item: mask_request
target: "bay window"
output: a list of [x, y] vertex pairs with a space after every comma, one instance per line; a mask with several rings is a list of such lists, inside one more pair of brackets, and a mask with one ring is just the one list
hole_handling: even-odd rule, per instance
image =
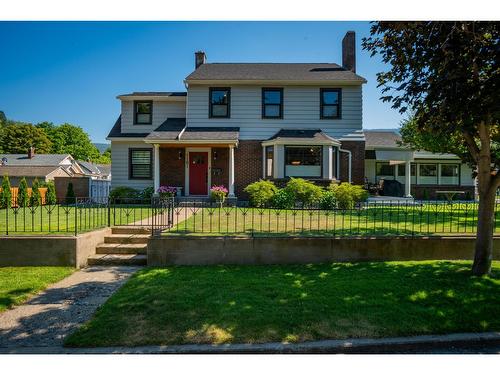
[[266, 169], [265, 173], [265, 177], [268, 178], [272, 178], [273, 176], [274, 150], [274, 146], [266, 146], [265, 149], [266, 160], [265, 169]]
[[285, 177], [322, 177], [322, 146], [285, 146]]

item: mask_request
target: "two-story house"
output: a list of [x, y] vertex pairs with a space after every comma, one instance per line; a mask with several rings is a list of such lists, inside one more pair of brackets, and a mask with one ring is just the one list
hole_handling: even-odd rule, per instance
[[195, 52], [195, 70], [184, 80], [188, 92], [137, 92], [118, 96], [122, 106], [121, 114], [108, 136], [112, 151], [112, 187], [127, 186], [140, 189], [150, 186], [170, 185], [182, 188], [182, 196], [207, 196], [212, 185], [223, 185], [228, 188], [230, 196], [244, 197], [243, 189], [250, 183], [262, 178], [281, 182], [290, 177], [303, 177], [325, 185], [336, 179], [362, 184], [364, 180], [365, 142], [362, 126], [362, 85], [367, 81], [356, 73], [355, 32], [348, 32], [342, 42], [342, 66], [332, 63], [207, 63], [204, 52]]

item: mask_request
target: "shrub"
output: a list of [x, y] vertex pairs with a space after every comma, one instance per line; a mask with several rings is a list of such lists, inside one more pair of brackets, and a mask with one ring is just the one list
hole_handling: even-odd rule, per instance
[[17, 205], [20, 207], [26, 207], [29, 201], [28, 198], [28, 186], [25, 177], [23, 177], [20, 181], [18, 188], [17, 201]]
[[67, 188], [67, 190], [65, 202], [67, 204], [72, 204], [76, 203], [76, 197], [74, 192], [73, 185], [71, 182], [69, 182]]
[[274, 195], [272, 201], [272, 206], [273, 208], [282, 209], [290, 209], [294, 207], [295, 203], [295, 196], [289, 191], [285, 188], [283, 189], [279, 189]]
[[47, 188], [47, 189], [45, 197], [45, 203], [51, 205], [56, 203], [56, 195], [55, 186], [53, 181], [50, 181], [46, 184]]
[[285, 188], [287, 191], [293, 195], [295, 199], [302, 203], [302, 206], [312, 205], [318, 202], [321, 198], [323, 191], [320, 187], [309, 181], [305, 180], [301, 178], [291, 178], [287, 184]]
[[5, 175], [2, 180], [2, 190], [0, 193], [0, 207], [3, 208], [9, 208], [12, 202], [12, 193], [10, 190], [10, 183], [9, 176]]
[[139, 198], [140, 194], [141, 193], [137, 190], [133, 188], [125, 186], [120, 186], [111, 190], [110, 195], [109, 193], [110, 198], [114, 199], [133, 198]]
[[32, 192], [29, 200], [31, 206], [36, 206], [41, 205], [41, 195], [39, 190], [40, 186], [38, 179], [37, 180], [36, 176], [32, 183]]
[[278, 190], [278, 189], [273, 182], [266, 180], [260, 180], [250, 184], [246, 187], [245, 187], [244, 191], [249, 194], [250, 198], [250, 202], [252, 206], [257, 207], [264, 207], [269, 206], [272, 202], [273, 198]]
[[141, 199], [150, 200], [152, 197], [154, 193], [154, 187], [150, 186], [145, 188], [139, 193]]
[[0, 193], [0, 207], [3, 208], [10, 208], [12, 199], [11, 187], [9, 178], [6, 174], [3, 177], [1, 188], [2, 189]]
[[177, 188], [172, 186], [160, 186], [157, 191], [159, 193], [160, 197], [166, 198], [170, 198], [175, 196], [177, 192]]
[[341, 183], [340, 185], [336, 184], [331, 184], [329, 188], [333, 193], [337, 202], [337, 207], [341, 209], [350, 209], [354, 208], [355, 204], [358, 202], [366, 200], [368, 197], [368, 191], [364, 190], [362, 186], [358, 185], [354, 185], [349, 183]]
[[336, 200], [335, 194], [330, 190], [326, 190], [328, 191], [324, 191], [319, 203], [320, 208], [324, 210], [331, 210], [336, 208], [337, 201]]

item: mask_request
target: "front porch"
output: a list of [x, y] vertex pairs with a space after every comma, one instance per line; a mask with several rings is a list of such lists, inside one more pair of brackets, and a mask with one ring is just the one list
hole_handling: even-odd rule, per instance
[[153, 144], [154, 152], [154, 188], [156, 192], [160, 186], [173, 186], [179, 189], [181, 197], [208, 198], [211, 186], [220, 185], [227, 187], [229, 198], [235, 197], [235, 144], [189, 144], [180, 146], [176, 144]]

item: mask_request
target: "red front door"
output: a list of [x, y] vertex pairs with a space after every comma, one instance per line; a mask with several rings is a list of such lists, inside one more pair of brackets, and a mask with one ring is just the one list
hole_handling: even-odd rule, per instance
[[208, 195], [208, 152], [189, 152], [189, 195]]

